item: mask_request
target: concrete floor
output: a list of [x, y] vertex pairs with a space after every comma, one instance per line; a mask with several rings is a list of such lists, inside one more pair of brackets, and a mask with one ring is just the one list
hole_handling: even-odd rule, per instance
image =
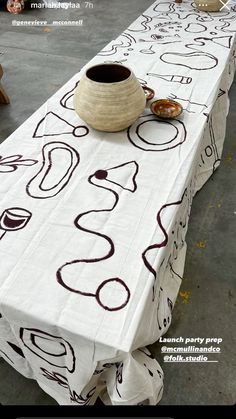
[[[220, 337], [224, 340], [221, 345], [221, 354], [217, 356], [219, 363], [199, 364], [164, 364], [160, 351], [160, 343], [153, 344], [151, 349], [154, 354], [159, 354], [159, 360], [165, 372], [165, 388], [161, 405], [206, 405], [210, 404], [223, 405], [235, 403], [236, 385], [235, 343], [235, 327], [236, 293], [235, 287], [236, 271], [236, 243], [235, 239], [236, 221], [236, 82], [231, 88], [231, 107], [228, 119], [226, 139], [221, 166], [195, 198], [192, 209], [191, 220], [187, 236], [188, 250], [184, 278], [173, 314], [173, 320], [167, 336], [200, 337]], [[0, 106], [0, 141], [4, 141], [30, 115], [89, 60], [111, 40], [117, 36], [140, 14], [155, 0], [131, 0], [127, 1], [93, 0], [94, 9], [63, 10], [25, 10], [22, 19], [77, 19], [84, 18], [84, 25], [78, 28], [52, 27], [46, 32], [41, 28], [12, 27], [11, 22], [13, 17], [0, 8], [0, 61], [5, 71], [3, 83], [11, 99], [11, 106]], [[0, 403], [7, 405], [51, 405], [57, 403], [40, 389], [36, 383], [23, 377], [4, 361], [0, 358]], [[204, 247], [199, 247], [199, 242], [204, 242]]]

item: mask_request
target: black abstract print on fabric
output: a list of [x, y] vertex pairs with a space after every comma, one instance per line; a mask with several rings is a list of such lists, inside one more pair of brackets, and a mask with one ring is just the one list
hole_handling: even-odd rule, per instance
[[[105, 190], [114, 197], [113, 205], [108, 208], [96, 209], [90, 210], [78, 215], [74, 220], [74, 224], [77, 229], [97, 237], [100, 239], [105, 240], [108, 244], [108, 250], [106, 254], [100, 257], [95, 258], [77, 259], [66, 263], [57, 270], [57, 282], [69, 291], [88, 297], [94, 297], [99, 305], [106, 310], [111, 311], [116, 311], [125, 307], [130, 299], [130, 291], [124, 280], [118, 277], [108, 278], [103, 280], [95, 291], [83, 291], [83, 282], [80, 289], [78, 287], [78, 276], [74, 274], [73, 277], [69, 274], [67, 280], [65, 272], [69, 269], [67, 268], [72, 266], [72, 270], [76, 265], [80, 270], [84, 263], [88, 264], [100, 262], [112, 257], [115, 252], [115, 247], [112, 238], [100, 232], [92, 230], [84, 226], [82, 220], [89, 215], [93, 214], [108, 213], [113, 211], [119, 202], [119, 193], [112, 189], [113, 184], [120, 189], [129, 192], [134, 193], [137, 188], [136, 177], [138, 173], [139, 167], [136, 161], [131, 161], [106, 169], [100, 169], [88, 178], [88, 182], [92, 185]], [[115, 305], [111, 305], [109, 301], [106, 301], [106, 297], [104, 294], [104, 290], [106, 293], [115, 285], [120, 295], [120, 300]], [[125, 177], [126, 181], [124, 185], [122, 182], [123, 177]], [[74, 282], [77, 286], [75, 288]]]
[[[38, 329], [20, 328], [20, 338], [24, 346], [36, 356], [40, 358], [50, 365], [65, 369], [69, 372], [73, 373], [75, 369], [75, 357], [74, 350], [71, 345], [71, 344], [62, 338], [40, 330]], [[53, 348], [50, 351], [49, 348]]]

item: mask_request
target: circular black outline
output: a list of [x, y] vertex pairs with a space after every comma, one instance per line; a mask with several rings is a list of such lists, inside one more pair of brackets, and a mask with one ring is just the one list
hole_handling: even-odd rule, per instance
[[[147, 144], [157, 146], [159, 146], [159, 144], [149, 142], [145, 140], [144, 139], [139, 133], [139, 129], [141, 126], [142, 125], [148, 122], [150, 122], [150, 120], [146, 121], [144, 121], [137, 126], [136, 131], [137, 135], [139, 139]], [[177, 132], [173, 139], [164, 143], [160, 143], [160, 145], [165, 145], [170, 143], [176, 139], [178, 135], [178, 131], [177, 127], [170, 123], [170, 121], [165, 121], [161, 120], [156, 121], [156, 119], [154, 119], [152, 120], [158, 122], [163, 123], [167, 123], [175, 128]]]
[[[88, 127], [84, 125], [82, 125], [78, 126], [74, 127], [74, 128], [72, 132], [73, 135], [78, 138], [85, 136], [89, 133], [89, 131]], [[79, 129], [83, 129], [81, 128], [85, 129], [85, 134], [77, 135], [75, 133], [76, 130]]]
[[[100, 306], [104, 308], [105, 310], [110, 311], [117, 311], [123, 308], [128, 304], [130, 297], [131, 294], [129, 289], [125, 282], [119, 278], [111, 278], [102, 282], [98, 287], [96, 292], [95, 297]], [[121, 305], [117, 307], [113, 308], [109, 308], [109, 307], [104, 305], [101, 301], [99, 294], [101, 290], [108, 282], [117, 282], [124, 286], [124, 287], [127, 292], [127, 298], [125, 302]]]
[[[131, 125], [127, 130], [127, 135], [128, 139], [133, 146], [140, 149], [141, 150], [149, 152], [160, 152], [167, 151], [173, 149], [182, 144], [186, 141], [187, 133], [187, 131], [184, 122], [179, 120], [180, 119], [175, 119], [171, 122], [166, 120], [160, 119], [156, 116], [151, 113], [143, 116], [140, 116], [136, 122], [137, 123], [137, 127], [135, 128], [133, 128], [135, 124]], [[183, 140], [180, 142], [171, 147], [169, 147], [162, 149], [150, 149], [144, 148], [139, 145], [137, 145], [131, 137], [130, 130], [133, 129], [135, 130], [134, 134], [137, 135], [137, 129], [138, 127], [141, 123], [139, 125], [138, 122], [139, 120], [145, 118], [150, 118], [151, 116], [151, 119], [149, 119], [145, 122], [156, 120], [163, 123], [168, 123], [175, 126], [175, 122], [181, 125], [183, 130], [184, 136]], [[140, 139], [138, 136], [138, 141], [140, 141]]]
[[[207, 145], [209, 146], [206, 146], [205, 151], [205, 153], [207, 157], [211, 157], [213, 154], [213, 150], [211, 145]], [[207, 154], [207, 151], [208, 147], [211, 151], [211, 154]]]

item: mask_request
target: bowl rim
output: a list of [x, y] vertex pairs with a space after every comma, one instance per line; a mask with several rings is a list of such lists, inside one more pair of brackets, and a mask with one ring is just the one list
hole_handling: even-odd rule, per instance
[[[125, 83], [130, 80], [131, 77], [133, 77], [133, 71], [128, 67], [121, 64], [115, 63], [100, 63], [98, 64], [93, 65], [90, 67], [86, 68], [84, 74], [88, 80], [92, 83], [100, 85], [102, 84], [111, 85], [123, 83]], [[130, 73], [128, 77], [123, 80], [111, 82], [110, 83], [102, 82], [97, 81], [90, 78], [87, 74], [88, 71], [97, 67], [108, 66], [106, 67], [113, 66], [114, 66], [127, 69]]]

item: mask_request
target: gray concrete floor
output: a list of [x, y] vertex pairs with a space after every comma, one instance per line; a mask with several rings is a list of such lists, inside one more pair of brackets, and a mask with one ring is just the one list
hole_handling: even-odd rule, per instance
[[[165, 372], [165, 388], [161, 405], [206, 405], [210, 404], [223, 405], [235, 403], [236, 385], [235, 334], [236, 292], [235, 288], [236, 270], [235, 252], [236, 208], [236, 82], [231, 89], [231, 108], [228, 118], [226, 139], [221, 166], [194, 199], [187, 238], [188, 248], [184, 277], [179, 296], [173, 314], [173, 320], [167, 336], [200, 337], [220, 337], [224, 340], [221, 345], [221, 354], [216, 357], [220, 362], [211, 364], [164, 364], [160, 351], [160, 343], [153, 344], [151, 349], [154, 354], [159, 354], [159, 360]], [[12, 27], [11, 22], [14, 17], [0, 8], [0, 61], [5, 71], [3, 83], [11, 99], [11, 106], [0, 106], [0, 141], [4, 141], [30, 115], [89, 60], [111, 40], [117, 36], [140, 14], [155, 0], [113, 0], [93, 0], [94, 9], [63, 10], [26, 10], [18, 19], [84, 19], [83, 27], [76, 28], [54, 27], [47, 32], [40, 28]], [[34, 381], [26, 379], [0, 358], [0, 403], [7, 405], [51, 405], [57, 403], [43, 392]], [[203, 242], [204, 247], [199, 246], [199, 242]]]

